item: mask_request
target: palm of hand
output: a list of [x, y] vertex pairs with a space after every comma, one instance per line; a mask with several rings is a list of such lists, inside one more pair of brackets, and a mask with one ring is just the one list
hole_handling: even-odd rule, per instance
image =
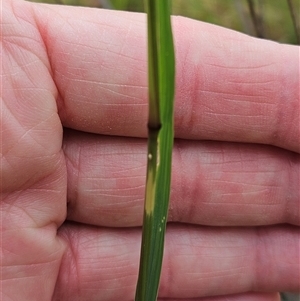
[[51, 77], [49, 64], [46, 52], [37, 30], [33, 25], [25, 20], [17, 20], [12, 11], [6, 9], [4, 14], [3, 67], [4, 73], [3, 88], [2, 142], [2, 160], [1, 165], [2, 171], [1, 180], [2, 244], [3, 248], [2, 255], [5, 262], [2, 272], [9, 284], [3, 292], [3, 300], [12, 300], [9, 296], [14, 296], [17, 287], [21, 289], [22, 300], [50, 300], [53, 293], [62, 258], [66, 246], [57, 236], [57, 229], [62, 223], [66, 216], [66, 169], [62, 147], [62, 126], [57, 113], [56, 102], [56, 89]]

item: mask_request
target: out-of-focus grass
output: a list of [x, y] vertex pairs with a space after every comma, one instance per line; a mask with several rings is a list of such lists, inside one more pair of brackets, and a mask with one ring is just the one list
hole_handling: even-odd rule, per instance
[[[222, 26], [243, 32], [251, 35], [255, 35], [255, 31], [248, 7], [247, 0], [172, 0], [173, 12], [174, 15], [180, 15]], [[254, 4], [259, 7], [263, 22], [264, 37], [276, 41], [284, 43], [296, 44], [297, 40], [287, 0], [253, 0]], [[114, 9], [140, 12], [144, 11], [144, 0], [33, 0], [50, 3], [57, 3], [69, 5], [112, 8]], [[294, 13], [299, 23], [300, 17], [300, 0], [291, 0], [295, 9]]]
[[[193, 18], [241, 31], [255, 36], [255, 32], [246, 0], [173, 0], [173, 13], [186, 15]], [[259, 0], [260, 2], [261, 13], [263, 20], [265, 38], [281, 42], [292, 43], [296, 43], [296, 37], [287, 1], [285, 0]], [[295, 8], [298, 3], [298, 17], [299, 15], [300, 0], [296, 0], [294, 3]], [[258, 0], [254, 3], [258, 4]]]

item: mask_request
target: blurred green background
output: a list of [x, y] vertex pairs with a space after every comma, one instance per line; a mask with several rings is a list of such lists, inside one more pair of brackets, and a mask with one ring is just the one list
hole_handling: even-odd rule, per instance
[[[255, 36], [259, 36], [268, 39], [284, 43], [299, 44], [300, 36], [299, 30], [300, 16], [300, 0], [172, 0], [173, 14], [185, 16], [192, 18], [219, 25], [246, 33]], [[97, 7], [140, 12], [144, 11], [143, 0], [33, 0], [43, 2], [82, 6]]]

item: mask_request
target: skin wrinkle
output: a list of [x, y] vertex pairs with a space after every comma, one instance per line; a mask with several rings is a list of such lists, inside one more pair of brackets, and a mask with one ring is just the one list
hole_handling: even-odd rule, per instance
[[[269, 67], [274, 65], [272, 64], [267, 64], [255, 66], [248, 66], [250, 65], [243, 67], [245, 66], [236, 66], [232, 67], [227, 65], [225, 66], [217, 64], [211, 63], [205, 63], [209, 66], [211, 67], [223, 68], [227, 70], [230, 69], [239, 70], [246, 70], [246, 71], [254, 69], [254, 70]], [[241, 83], [246, 84], [248, 83], [249, 85], [249, 82], [238, 82]], [[262, 83], [263, 85], [263, 82], [256, 82], [255, 80], [255, 83]], [[272, 81], [266, 81], [269, 82], [274, 82]]]
[[[138, 179], [141, 177], [139, 176], [130, 176], [124, 175], [126, 176], [122, 175], [124, 176], [114, 176], [115, 179]], [[95, 176], [96, 177], [91, 176], [89, 177], [85, 177], [86, 180], [105, 180], [108, 178], [104, 176], [103, 177]], [[137, 169], [138, 168], [131, 168], [133, 169], [128, 169], [128, 171], [133, 171]], [[126, 189], [131, 189], [129, 188], [123, 188]]]
[[[89, 189], [91, 190], [87, 190], [87, 192], [91, 192], [99, 194], [100, 191], [100, 197], [113, 197], [118, 199], [122, 199], [122, 196], [118, 195], [116, 195], [112, 192], [110, 193], [106, 193], [102, 192], [107, 190], [97, 190]], [[127, 205], [135, 201], [133, 200], [134, 201], [115, 202], [114, 200], [114, 206], [120, 204], [122, 204], [123, 207], [126, 207], [126, 202], [127, 204]], [[128, 188], [130, 189], [118, 189], [118, 193], [126, 191], [126, 192], [130, 192], [134, 189], [132, 189]], [[138, 195], [139, 194], [130, 194], [130, 197], [134, 197]], [[107, 189], [108, 192], [110, 192], [111, 191]], [[139, 200], [143, 200], [141, 197]], [[124, 196], [123, 197], [124, 199]]]
[[[22, 37], [22, 41], [29, 39], [30, 41], [29, 43], [25, 43], [19, 44], [21, 43], [15, 43], [18, 47], [29, 52], [33, 54], [37, 57], [37, 61], [39, 61], [43, 62], [46, 67], [48, 67], [48, 70], [50, 70], [49, 67], [46, 62], [45, 57], [40, 57], [37, 53], [33, 53], [32, 50], [34, 48], [32, 44], [32, 42], [37, 42], [40, 46], [40, 39], [35, 40], [35, 39], [32, 35], [29, 37], [23, 34], [23, 36], [20, 32], [18, 36], [9, 34], [10, 41], [10, 45], [13, 41], [11, 41], [11, 37]], [[18, 16], [18, 18], [22, 20], [22, 24], [24, 20], [30, 28], [33, 28], [33, 31], [36, 31], [35, 28], [30, 21], [27, 21], [27, 16], [25, 19], [24, 14], [20, 15], [18, 10], [14, 10], [14, 13], [12, 14], [14, 17]], [[3, 39], [4, 42], [8, 42], [8, 40], [7, 39]], [[14, 4], [10, 7], [14, 8]], [[42, 38], [40, 37], [42, 36], [38, 35], [39, 38]], [[30, 45], [30, 48], [26, 46]], [[7, 49], [7, 47], [3, 47], [5, 48], [3, 49]], [[33, 85], [35, 81], [32, 81]], [[11, 24], [16, 24], [12, 22]], [[28, 64], [24, 64], [27, 66], [28, 66]], [[5, 45], [7, 46], [7, 44], [3, 44]], [[5, 32], [5, 31], [6, 30], [2, 31]], [[18, 66], [20, 66], [19, 63]]]
[[[236, 81], [230, 80], [228, 80], [228, 83], [232, 84], [236, 84], [251, 85], [255, 84], [256, 85], [263, 85], [273, 83], [275, 82], [273, 80], [269, 80], [263, 79], [264, 78], [258, 80], [257, 78], [253, 79], [253, 81], [251, 81], [251, 77], [248, 81], [248, 82], [243, 81], [241, 82], [238, 77]], [[271, 102], [268, 103], [272, 104]]]
[[[173, 147], [172, 160], [176, 160], [178, 162], [178, 166], [179, 170], [184, 171], [184, 167], [183, 156], [182, 151], [183, 153], [183, 148], [180, 146], [182, 145], [180, 139], [175, 142], [177, 143], [178, 147], [174, 148], [174, 145]], [[168, 220], [172, 221], [173, 220], [179, 220], [180, 212], [179, 213], [177, 209], [176, 211], [176, 207], [172, 206], [172, 200], [171, 196], [172, 192], [172, 186], [171, 184], [169, 205], [168, 216]], [[183, 190], [188, 186], [184, 180], [183, 181], [184, 178], [181, 173], [177, 173], [178, 176], [177, 181], [181, 187], [181, 191], [185, 191]], [[174, 173], [174, 165], [172, 162], [172, 167], [171, 172], [173, 176]], [[172, 176], [171, 178], [171, 182], [172, 184]], [[186, 172], [183, 173], [186, 175]]]
[[[236, 181], [228, 180], [222, 180], [218, 179], [214, 181], [228, 184], [237, 184], [235, 183], [241, 184], [244, 186], [251, 186], [268, 187], [278, 187], [278, 185], [269, 185], [258, 183], [260, 184], [252, 184], [252, 182], [250, 179], [248, 183], [243, 179], [244, 180], [234, 180]], [[236, 173], [236, 171], [232, 172], [226, 172], [227, 175], [235, 175]], [[258, 173], [253, 171], [254, 172], [244, 172], [245, 174], [249, 174], [249, 175], [253, 174], [255, 175]], [[263, 172], [262, 174], [264, 175], [268, 173], [268, 172]], [[269, 173], [272, 175], [274, 174], [274, 173], [270, 171]], [[217, 172], [215, 172], [215, 174], [220, 174]], [[212, 172], [211, 174], [213, 174]]]
[[[74, 203], [75, 205], [78, 198], [78, 190], [80, 177], [79, 174], [79, 169], [77, 166], [79, 166], [79, 158], [81, 153], [80, 148], [77, 156], [77, 160], [76, 165], [75, 164], [75, 160], [72, 160], [73, 156], [68, 155], [67, 157], [66, 153], [68, 149], [66, 143], [63, 143], [63, 151], [65, 156], [67, 172], [68, 176], [67, 181], [67, 215], [69, 216], [75, 208], [73, 206]], [[74, 176], [74, 172], [75, 170], [75, 175], [76, 183], [75, 185], [76, 189], [72, 189], [72, 192], [70, 189], [70, 182], [73, 181]], [[65, 131], [66, 135], [65, 133], [64, 139], [68, 137], [68, 132]], [[75, 154], [75, 152], [72, 153]], [[73, 144], [74, 146], [74, 141]]]
[[[174, 108], [175, 112], [174, 111], [175, 126], [174, 124], [175, 130], [175, 136], [176, 134], [176, 124], [182, 124], [187, 123], [191, 121], [192, 114], [188, 112], [193, 112], [193, 109], [189, 110], [187, 109], [186, 100], [188, 99], [192, 99], [193, 95], [192, 94], [192, 89], [184, 89], [184, 87], [188, 87], [191, 83], [186, 79], [189, 79], [193, 76], [189, 75], [193, 72], [190, 68], [183, 68], [188, 63], [188, 59], [191, 46], [191, 40], [184, 39], [184, 51], [181, 46], [176, 48], [176, 53], [182, 57], [182, 60], [176, 60], [175, 65], [176, 63], [176, 70], [175, 77], [175, 83], [176, 89], [175, 93]], [[184, 29], [185, 24], [178, 19], [179, 27], [180, 28]], [[176, 42], [177, 37], [178, 36], [174, 35], [174, 45], [179, 44], [179, 42]], [[178, 95], [182, 96], [186, 96], [185, 98], [181, 97], [181, 102], [175, 101], [178, 99]], [[180, 115], [176, 113], [177, 110], [183, 113]], [[192, 34], [194, 35], [195, 33], [193, 30]], [[180, 73], [183, 76], [179, 76]]]
[[[51, 261], [43, 261], [27, 264], [14, 264], [16, 265], [10, 264], [6, 265], [2, 265], [3, 268], [11, 267], [13, 268], [17, 268], [21, 266], [30, 266], [28, 267], [36, 266], [38, 267], [40, 265], [47, 264], [51, 264], [57, 260], [55, 259]], [[9, 280], [11, 278], [5, 278], [7, 279], [2, 279], [5, 281]], [[32, 275], [34, 276], [27, 276], [30, 277], [36, 277], [36, 275]], [[19, 276], [22, 277], [27, 277], [25, 276]], [[15, 276], [17, 276], [16, 273]]]
[[[16, 67], [18, 67], [18, 75], [22, 70], [23, 74], [24, 72], [28, 73], [28, 76], [29, 82], [27, 85], [35, 86], [33, 91], [36, 91], [37, 85], [36, 87], [35, 81], [33, 81], [32, 75], [30, 72], [26, 72], [30, 69], [27, 67], [34, 67], [31, 65], [36, 65], [37, 61], [38, 61], [37, 58], [43, 61], [43, 57], [41, 57], [35, 53], [32, 53], [33, 55], [30, 60], [30, 62], [26, 62], [22, 60], [22, 61], [21, 65], [19, 62], [20, 60], [14, 56], [9, 56], [14, 58], [14, 61], [18, 63]], [[16, 128], [23, 128], [25, 131], [21, 137], [20, 138], [20, 139], [24, 138], [27, 134], [38, 126], [45, 122], [45, 120], [40, 122], [40, 123], [33, 126], [33, 125], [29, 124], [29, 128], [26, 128], [26, 124], [19, 124], [20, 126]], [[18, 47], [22, 49], [23, 51], [27, 49], [26, 44], [27, 43], [23, 44], [18, 43]], [[37, 42], [37, 39], [36, 39], [31, 36], [26, 39], [30, 39], [31, 42], [33, 41]], [[15, 89], [15, 91], [23, 91], [22, 95], [24, 95], [24, 91], [25, 90], [20, 87], [19, 89]], [[19, 85], [19, 81], [16, 82], [16, 76], [14, 76], [14, 80], [15, 84]], [[12, 145], [8, 152], [12, 153], [12, 147], [15, 147]], [[13, 115], [14, 119], [17, 120], [19, 119], [17, 117]], [[6, 43], [5, 45], [8, 46], [7, 42], [8, 40], [9, 39], [5, 39]], [[41, 91], [41, 92], [45, 90], [44, 88], [42, 89], [37, 89]], [[38, 154], [36, 154], [36, 158], [39, 158]], [[27, 25], [28, 24], [32, 25], [28, 21]], [[45, 146], [41, 145], [43, 148], [45, 148]], [[25, 155], [25, 150], [23, 147], [23, 149]], [[35, 142], [37, 142], [36, 138], [35, 140], [34, 138]], [[22, 141], [18, 141], [18, 145], [20, 142]], [[11, 50], [9, 53], [13, 52]], [[6, 90], [10, 92], [12, 91], [8, 90]], [[9, 111], [9, 108], [6, 109]], [[32, 43], [30, 44], [32, 47]], [[13, 45], [16, 46], [16, 44]], [[26, 68], [23, 67], [26, 66]], [[28, 54], [27, 50], [26, 51]], [[49, 119], [51, 118], [50, 116]]]
[[[175, 142], [178, 143], [178, 147], [173, 147], [173, 152], [172, 157], [173, 155], [172, 170], [171, 186], [170, 197], [170, 202], [168, 216], [168, 220], [171, 221], [176, 221], [174, 220], [180, 221], [180, 216], [182, 215], [182, 211], [177, 208], [176, 206], [174, 207], [172, 199], [173, 190], [172, 187], [172, 181], [174, 184], [174, 177], [175, 179], [175, 186], [180, 185], [180, 191], [182, 191], [182, 194], [188, 196], [189, 191], [188, 187], [189, 187], [186, 182], [187, 177], [183, 177], [183, 175], [182, 174], [177, 172], [178, 169], [182, 171], [185, 171], [184, 167], [185, 165], [183, 159], [184, 144], [181, 143], [181, 139]], [[184, 199], [181, 194], [177, 194], [178, 197], [180, 202], [184, 201]], [[178, 167], [174, 164], [175, 160], [178, 162]], [[187, 209], [189, 204], [185, 207], [185, 211]], [[186, 172], [183, 173], [186, 174]]]
[[[49, 189], [49, 187], [52, 187], [57, 181], [59, 185], [63, 181], [60, 179], [52, 179], [53, 175], [51, 172], [48, 176], [38, 179], [37, 179], [35, 184], [24, 185], [25, 187], [13, 193], [7, 194], [5, 202], [5, 212], [9, 213], [11, 208], [14, 212], [16, 208], [20, 210], [18, 213], [13, 214], [12, 217], [20, 216], [16, 219], [24, 225], [28, 223], [28, 219], [24, 219], [24, 214], [20, 214], [22, 211], [31, 220], [31, 224], [30, 228], [41, 228], [45, 227], [49, 224], [55, 223], [56, 227], [60, 226], [66, 214], [64, 210], [61, 210], [59, 215], [55, 219], [51, 217], [47, 223], [43, 222], [44, 217], [48, 215], [52, 211], [50, 206], [44, 207], [36, 210], [34, 207], [35, 203], [38, 207], [40, 200], [34, 200], [29, 197], [33, 189], [35, 191], [37, 196], [42, 195], [45, 191], [52, 193], [46, 198], [52, 201], [53, 200], [60, 197], [58, 196], [62, 193], [56, 189]], [[11, 218], [7, 221], [6, 220], [12, 215], [6, 214], [2, 221], [8, 225], [12, 226], [14, 218]], [[49, 181], [48, 185], [43, 184], [45, 180]], [[53, 170], [56, 170], [55, 166]]]
[[[174, 122], [175, 138], [177, 135], [177, 131], [178, 125], [186, 125], [188, 129], [192, 129], [197, 123], [201, 123], [201, 120], [196, 120], [196, 114], [192, 114], [196, 111], [197, 106], [196, 95], [195, 91], [199, 91], [199, 86], [205, 78], [201, 75], [203, 74], [202, 68], [196, 68], [194, 65], [187, 69], [188, 64], [180, 63], [180, 60], [176, 60], [176, 74], [182, 74], [181, 79], [182, 83], [181, 93], [177, 93], [178, 89], [178, 85], [180, 88], [181, 86], [180, 84], [175, 86], [174, 115], [175, 124]], [[175, 53], [178, 53], [177, 56], [184, 56], [184, 62], [188, 62], [187, 57], [191, 57], [190, 53], [192, 50], [191, 45], [191, 41], [185, 41], [183, 43], [179, 44], [179, 37], [174, 33], [175, 48]], [[180, 25], [184, 19], [179, 18], [177, 21]], [[179, 97], [182, 99], [180, 103], [176, 101]], [[192, 32], [195, 32], [195, 28], [191, 27]], [[176, 85], [179, 82], [176, 75]], [[188, 30], [184, 26], [182, 29]], [[201, 102], [197, 105], [201, 106]], [[174, 26], [172, 31], [174, 32]], [[180, 45], [180, 47], [175, 45]]]
[[281, 299], [279, 293], [252, 293], [247, 295], [243, 294], [237, 294], [226, 296], [208, 297], [188, 299], [180, 299], [158, 298], [158, 301], [280, 301]]
[[[21, 55], [24, 59], [24, 60], [28, 57], [23, 53], [24, 51], [29, 54], [33, 54], [36, 59], [27, 63], [24, 62], [20, 64], [18, 63], [17, 67], [21, 67], [23, 72], [24, 67], [27, 67], [34, 63], [43, 61], [43, 58], [38, 56], [37, 54], [32, 52], [32, 46], [29, 47], [28, 45], [32, 45], [32, 38], [30, 36], [26, 39], [30, 41], [28, 43], [24, 43], [24, 38], [20, 37], [23, 44], [21, 44], [17, 41], [11, 39], [11, 36], [9, 36], [9, 40], [4, 38], [4, 49], [9, 50], [10, 57], [9, 55], [10, 59], [14, 57], [11, 53], [17, 53], [19, 58], [14, 60], [20, 62], [20, 57]], [[38, 40], [33, 40], [33, 42], [35, 42], [39, 45]], [[35, 84], [34, 80], [30, 83]], [[11, 72], [9, 75], [12, 76]], [[30, 75], [29, 72], [28, 75]]]
[[[259, 249], [257, 248], [258, 249], [253, 248], [255, 251], [254, 256], [255, 254], [255, 259], [256, 265], [253, 266], [254, 268], [252, 275], [252, 284], [250, 288], [250, 290], [256, 291], [259, 286], [258, 280], [260, 275], [261, 275], [262, 271], [261, 271], [264, 265], [265, 260], [263, 258], [264, 253], [266, 253], [266, 249], [267, 247], [263, 238], [261, 234], [263, 233], [261, 229], [256, 227], [255, 231], [256, 239], [256, 244], [259, 245]], [[268, 275], [269, 277], [269, 272]]]
[[[79, 232], [77, 237], [73, 232], [69, 231], [62, 236], [68, 246], [67, 252], [65, 252], [64, 257], [64, 258], [68, 257], [68, 261], [64, 260], [60, 270], [58, 280], [65, 280], [66, 282], [67, 283], [72, 282], [74, 283], [74, 287], [72, 287], [73, 292], [70, 294], [71, 296], [76, 294], [76, 290], [78, 294], [80, 291], [80, 289], [76, 289], [80, 287], [81, 279], [79, 264], [78, 256], [77, 252], [78, 248], [78, 239], [80, 232]], [[60, 279], [62, 267], [65, 262], [67, 262], [68, 266], [64, 267], [68, 269], [68, 273], [63, 274], [64, 278], [65, 279]], [[64, 289], [69, 288], [66, 285]], [[59, 236], [60, 232], [58, 232]]]
[[[111, 278], [112, 274], [113, 273], [109, 273], [108, 277], [100, 277], [100, 279], [95, 277], [85, 277], [85, 282], [89, 282], [90, 286], [92, 281], [94, 287], [100, 289], [101, 293], [101, 297], [105, 300], [110, 300], [109, 295], [113, 293], [115, 294], [119, 291], [121, 292], [116, 294], [125, 296], [129, 294], [123, 294], [121, 288], [127, 287], [131, 289], [129, 291], [133, 292], [133, 286], [134, 282], [128, 280], [132, 279], [131, 275], [136, 279], [136, 274], [128, 271], [132, 270], [132, 261], [128, 261], [128, 252], [119, 248], [119, 244], [124, 244], [123, 239], [121, 239], [120, 234], [114, 234], [115, 231], [111, 231], [112, 233], [112, 237], [108, 237], [104, 232], [98, 234], [103, 238], [98, 248], [96, 243], [95, 246], [99, 255], [99, 259], [103, 261], [103, 265], [101, 265], [101, 274], [103, 269], [107, 269], [112, 272], [113, 270], [115, 275], [119, 275], [116, 277]], [[128, 263], [126, 266], [123, 264], [119, 265], [119, 260], [124, 263], [124, 256]], [[114, 250], [118, 250], [118, 252], [114, 251], [110, 252], [112, 246]], [[124, 281], [125, 281], [129, 284], [125, 285]], [[88, 274], [89, 267], [87, 267], [87, 272]], [[99, 289], [96, 294], [99, 295]], [[120, 277], [123, 273], [124, 277]], [[123, 279], [123, 283], [119, 282]], [[117, 262], [115, 261], [117, 256]], [[100, 288], [98, 287], [100, 282]], [[91, 247], [94, 248], [93, 244]], [[84, 253], [89, 254], [90, 252]], [[86, 242], [84, 245], [86, 246]], [[93, 242], [94, 240], [90, 241]]]
[[[62, 92], [62, 91], [56, 81], [54, 76], [57, 71], [54, 67], [53, 65], [51, 49], [48, 42], [49, 34], [49, 32], [47, 26], [47, 22], [45, 23], [39, 22], [38, 17], [39, 13], [40, 15], [40, 10], [35, 10], [34, 17], [36, 22], [35, 23], [37, 27], [38, 28], [43, 42], [44, 48], [47, 54], [49, 65], [50, 74], [51, 74], [56, 88], [56, 92], [55, 95], [58, 114], [60, 116], [61, 116], [61, 112], [65, 112], [66, 108], [64, 98]], [[57, 12], [56, 10], [55, 14], [56, 18], [56, 21], [59, 15], [60, 15], [59, 11]], [[65, 114], [64, 117], [68, 118], [68, 114]], [[67, 19], [63, 18], [65, 23], [66, 21], [67, 23]], [[51, 6], [48, 6], [48, 9], [51, 9]], [[44, 21], [47, 20], [48, 22], [48, 18], [45, 18]], [[60, 36], [59, 35], [57, 31], [57, 36]], [[55, 36], [54, 39], [52, 40], [55, 40]]]
[[[100, 106], [121, 106], [119, 105], [126, 106], [132, 106], [132, 104], [128, 103], [129, 104], [119, 103], [104, 103], [99, 104], [99, 103], [96, 99], [94, 100], [89, 99], [91, 98], [85, 97], [87, 98], [82, 97], [83, 99], [76, 101], [80, 104], [93, 103], [96, 105], [98, 104]], [[114, 93], [116, 96], [120, 96], [124, 97], [124, 99], [128, 98], [133, 99], [138, 99], [140, 98], [136, 97], [129, 96], [124, 93], [125, 94], [119, 93], [117, 92], [107, 88], [103, 88], [102, 84], [100, 82], [99, 86], [102, 87], [100, 88], [107, 92], [111, 92], [112, 96]], [[145, 104], [141, 103], [139, 104], [134, 104], [134, 106], [145, 106]], [[78, 94], [76, 93], [69, 93], [69, 96], [76, 95]]]
[[[298, 158], [295, 153], [294, 155], [289, 158], [286, 159], [286, 162], [288, 170], [287, 174], [289, 178], [289, 182], [288, 180], [289, 185], [287, 189], [286, 197], [285, 202], [285, 209], [282, 213], [283, 217], [287, 220], [291, 220], [295, 224], [299, 223], [300, 217], [300, 206], [298, 205], [300, 200], [300, 190], [296, 191], [296, 195], [294, 198], [293, 193], [293, 186], [298, 187], [296, 186], [300, 187], [300, 168], [296, 166], [293, 166], [292, 162], [293, 163], [297, 162]], [[296, 202], [296, 208], [298, 208], [298, 210], [293, 210], [294, 207]]]
[[[299, 113], [300, 109], [300, 99], [299, 78], [299, 74], [300, 70], [296, 65], [292, 67], [297, 68], [297, 72], [293, 73], [298, 76], [291, 77], [287, 75], [294, 69], [290, 68], [289, 70], [286, 64], [282, 64], [279, 72], [280, 78], [278, 82], [278, 90], [277, 94], [279, 95], [277, 105], [277, 112], [275, 116], [276, 126], [273, 127], [273, 131], [270, 138], [271, 143], [275, 141], [277, 137], [281, 137], [283, 141], [288, 143], [287, 138], [289, 137], [288, 133], [292, 133], [291, 137], [300, 137], [300, 117]], [[285, 104], [287, 98], [292, 100], [288, 107]], [[296, 146], [295, 151], [300, 152], [300, 143]], [[286, 77], [288, 77], [291, 79], [287, 82]], [[283, 50], [279, 53], [283, 56]], [[286, 62], [290, 59], [286, 56]], [[294, 78], [295, 83], [291, 82]], [[298, 63], [299, 61], [299, 55], [298, 57]]]
[[[201, 78], [201, 76], [197, 76], [200, 78]], [[196, 90], [201, 90], [199, 88]], [[194, 89], [195, 89], [195, 88], [194, 87]]]
[[[176, 240], [176, 252], [172, 253], [172, 262], [169, 266], [176, 265], [172, 268], [175, 270], [176, 269], [177, 263], [183, 262], [184, 257], [192, 258], [195, 257], [191, 261], [190, 265], [193, 266], [193, 260], [197, 261], [196, 260], [195, 255], [198, 254], [197, 258], [198, 256], [202, 257], [203, 256], [203, 252], [208, 246], [207, 254], [211, 254], [215, 247], [216, 247], [213, 242], [210, 246], [210, 243], [207, 247], [206, 243], [208, 243], [209, 239], [207, 239], [207, 242], [195, 237], [195, 239], [194, 240], [192, 236], [187, 236], [190, 238], [189, 239], [186, 243], [182, 245], [178, 244], [178, 240]], [[198, 290], [199, 292], [199, 286], [198, 288], [194, 287], [194, 288], [191, 286], [178, 288], [176, 284], [179, 280], [175, 281], [175, 287], [169, 286], [169, 290], [161, 292], [161, 296], [169, 295], [167, 296], [178, 295], [182, 295], [182, 292], [191, 288], [190, 292], [195, 291], [195, 294]], [[216, 278], [221, 277], [225, 275], [228, 276], [228, 269], [226, 273], [226, 269], [219, 272], [217, 271], [211, 276], [216, 282]], [[202, 267], [201, 272], [202, 273], [203, 273], [209, 277], [200, 277], [202, 280], [207, 279], [207, 280], [203, 282], [203, 287], [206, 287], [205, 283], [210, 280], [210, 276], [208, 276], [211, 272], [212, 271], [205, 271], [205, 267]], [[173, 254], [180, 252], [180, 248], [181, 246], [185, 248], [185, 252], [182, 254], [182, 258], [180, 258], [180, 256]], [[199, 248], [193, 243], [198, 240], [199, 240]], [[191, 275], [191, 272], [187, 272], [189, 273], [185, 273], [182, 277], [186, 277], [187, 275]], [[232, 245], [232, 250], [236, 250], [237, 249], [233, 246]], [[202, 294], [203, 295], [207, 294], [207, 292], [203, 291]], [[191, 250], [191, 253], [186, 252], [187, 250]], [[163, 279], [165, 282], [164, 273], [163, 275]], [[188, 296], [192, 297], [192, 294]], [[222, 247], [225, 248], [226, 250], [226, 247]], [[234, 275], [234, 273], [231, 274]], [[193, 232], [192, 230], [191, 233]], [[194, 254], [193, 256], [191, 255]]]
[[[136, 190], [136, 187], [133, 188], [123, 189], [113, 192], [113, 190], [109, 189], [94, 189], [96, 188], [90, 189], [85, 189], [85, 192], [92, 192], [95, 196], [100, 194], [100, 197], [109, 196], [107, 197], [112, 196], [119, 199], [121, 198], [121, 196], [116, 194], [120, 194], [120, 191], [126, 191], [131, 192]], [[79, 196], [77, 193], [77, 198], [75, 199], [70, 199], [69, 197], [69, 208], [70, 208], [69, 212], [70, 220], [78, 220], [77, 216], [73, 214], [72, 215], [73, 210], [76, 210], [76, 205], [78, 198], [80, 198], [81, 193], [79, 191]], [[113, 205], [115, 206], [122, 203], [122, 207], [126, 208], [127, 201], [124, 198], [123, 192], [122, 195], [122, 201], [123, 202], [114, 200], [113, 204], [108, 204], [104, 207], [110, 207]], [[115, 210], [108, 209], [110, 210], [108, 211], [107, 209], [103, 208], [102, 208], [100, 212], [101, 212], [101, 216], [104, 212], [112, 212], [110, 213], [113, 214]], [[120, 154], [133, 154], [129, 152], [124, 152], [124, 150], [120, 149]], [[127, 202], [131, 205], [130, 208], [136, 201], [134, 199]], [[131, 197], [132, 198], [136, 198], [134, 197], [138, 194], [134, 193], [130, 193]], [[75, 187], [81, 187], [80, 182], [78, 182], [77, 186]], [[88, 209], [89, 211], [89, 206], [85, 205], [87, 211]], [[86, 156], [81, 152], [80, 152], [82, 157]], [[142, 203], [143, 199], [142, 198], [138, 200]], [[77, 169], [77, 173], [78, 173], [80, 169], [78, 167]], [[106, 162], [105, 158], [102, 153], [103, 158]], [[107, 152], [107, 154], [112, 155], [111, 153]], [[90, 208], [93, 209], [94, 205]], [[109, 193], [105, 193], [106, 190]], [[88, 215], [85, 217], [88, 218]], [[124, 214], [124, 218], [126, 217]], [[80, 216], [79, 218], [80, 221]], [[79, 181], [79, 177], [78, 180]]]
[[[25, 73], [26, 73], [24, 69], [31, 69], [27, 67], [32, 67], [32, 65], [34, 65], [39, 62], [38, 60], [34, 60], [28, 63], [25, 63], [25, 62], [22, 64], [16, 65], [16, 69], [17, 68], [19, 69], [14, 72], [13, 71], [8, 74], [3, 73], [3, 77], [10, 77], [11, 80], [15, 77], [22, 71]], [[33, 87], [28, 88], [24, 87], [18, 87], [17, 85], [16, 90], [20, 90], [21, 89], [23, 90], [28, 89], [33, 90], [38, 89], [36, 90], [41, 90], [43, 91], [44, 89], [36, 87], [32, 88]], [[13, 62], [10, 60], [14, 57], [8, 55], [10, 65], [13, 65]], [[19, 70], [21, 67], [21, 71]], [[33, 84], [33, 82], [30, 83]], [[17, 61], [16, 59], [15, 61]], [[13, 90], [15, 90], [14, 88]]]
[[[258, 97], [256, 96], [262, 96], [260, 95], [247, 95], [234, 93], [231, 92], [217, 91], [203, 90], [203, 89], [198, 92], [201, 92], [203, 94], [213, 94], [222, 95], [239, 96], [243, 96], [244, 98], [248, 98], [252, 101], [249, 103], [255, 103], [259, 105], [266, 105], [266, 104], [274, 106], [274, 104], [262, 101], [261, 99], [257, 101], [254, 100]], [[223, 99], [228, 101], [229, 104], [233, 103], [237, 103], [237, 105], [241, 105], [246, 103], [244, 102], [246, 101], [238, 99], [228, 98], [223, 97]], [[249, 83], [249, 85], [252, 85], [254, 83]], [[264, 98], [265, 101], [268, 98]], [[207, 106], [208, 108], [210, 107], [208, 106]]]
[[[36, 172], [35, 174], [30, 177], [23, 179], [21, 183], [18, 188], [15, 188], [15, 191], [21, 191], [30, 188], [35, 183], [41, 181], [47, 177], [40, 172]], [[54, 155], [46, 157], [47, 156], [36, 156], [35, 160], [36, 159], [42, 159], [43, 157], [43, 163], [45, 166], [49, 166], [49, 164], [54, 160], [51, 160], [55, 157]], [[7, 194], [11, 192], [13, 192], [12, 188], [8, 187], [5, 187], [5, 184], [1, 183], [1, 192], [5, 194]], [[18, 157], [22, 159], [27, 159], [27, 157]], [[14, 166], [11, 165], [12, 169], [14, 169]], [[50, 172], [48, 176], [52, 173]], [[55, 170], [55, 165], [54, 168], [53, 170]], [[8, 161], [7, 161], [8, 163], [10, 162]], [[2, 162], [3, 164], [3, 159]]]

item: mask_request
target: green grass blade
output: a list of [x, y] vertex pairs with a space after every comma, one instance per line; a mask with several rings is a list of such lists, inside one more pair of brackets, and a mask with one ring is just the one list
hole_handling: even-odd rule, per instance
[[148, 128], [149, 132], [148, 141], [148, 157], [146, 191], [141, 253], [139, 277], [137, 287], [135, 301], [155, 301], [157, 298], [163, 256], [164, 240], [169, 202], [171, 174], [171, 163], [174, 134], [173, 117], [173, 108], [175, 73], [175, 63], [173, 41], [170, 17], [170, 5], [169, 1], [156, 0], [146, 0], [146, 4], [148, 17], [148, 64], [149, 86], [149, 113]]

